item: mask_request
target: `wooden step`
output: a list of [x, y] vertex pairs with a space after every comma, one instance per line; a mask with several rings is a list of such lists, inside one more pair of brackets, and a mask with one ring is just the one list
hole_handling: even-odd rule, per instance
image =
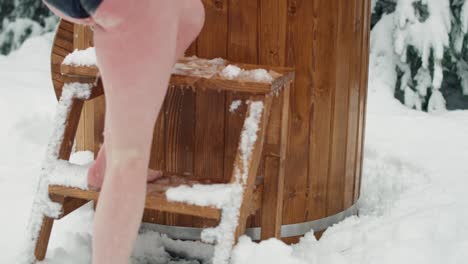
[[[202, 89], [223, 90], [241, 92], [245, 92], [255, 94], [266, 94], [279, 91], [281, 89], [294, 78], [294, 70], [291, 68], [249, 64], [234, 63], [223, 60], [223, 64], [219, 64], [209, 63], [213, 60], [202, 59], [190, 57], [191, 58], [183, 58], [176, 63], [170, 81], [170, 87], [174, 87], [178, 88], [182, 87], [196, 89]], [[256, 81], [252, 79], [239, 78], [229, 79], [221, 75], [221, 71], [228, 65], [235, 66], [247, 71], [252, 70], [265, 69], [273, 79], [270, 81]], [[98, 67], [94, 65], [86, 66], [78, 66], [61, 64], [61, 72], [65, 77], [70, 78], [94, 79], [100, 77], [100, 73]], [[196, 64], [193, 60], [201, 60], [202, 62]]]
[[[171, 176], [165, 176], [154, 182], [148, 184], [145, 206], [145, 210], [152, 210], [189, 215], [207, 218], [211, 219], [220, 220], [221, 214], [221, 210], [217, 208], [205, 206], [199, 206], [185, 203], [173, 202], [167, 200], [165, 193], [169, 188], [185, 185], [191, 186], [197, 184], [220, 184], [209, 180], [188, 180], [182, 177], [173, 175]], [[73, 198], [83, 201], [98, 201], [99, 195], [99, 191], [85, 190], [68, 187], [53, 185], [49, 185], [49, 195], [52, 201], [63, 203], [66, 199]], [[251, 215], [254, 213], [260, 208], [261, 204], [262, 191], [263, 187], [260, 179], [258, 180], [255, 188], [253, 197], [254, 201], [250, 210]]]

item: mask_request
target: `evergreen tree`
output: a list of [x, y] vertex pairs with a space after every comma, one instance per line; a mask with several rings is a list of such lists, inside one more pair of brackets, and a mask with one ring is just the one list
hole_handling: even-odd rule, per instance
[[[387, 38], [392, 42], [394, 57], [387, 59], [395, 62], [395, 69], [396, 79], [394, 93], [396, 97], [409, 107], [432, 112], [448, 109], [468, 109], [468, 43], [467, 39], [468, 27], [468, 4], [463, 0], [373, 0], [372, 27], [378, 30], [385, 30], [392, 29], [386, 34], [391, 34], [393, 38]], [[387, 26], [376, 27], [380, 23], [392, 23], [391, 27]]]
[[42, 34], [53, 30], [58, 20], [57, 18], [53, 16], [46, 6], [42, 2], [41, 0], [0, 0], [0, 54], [7, 54], [16, 49], [29, 37]]

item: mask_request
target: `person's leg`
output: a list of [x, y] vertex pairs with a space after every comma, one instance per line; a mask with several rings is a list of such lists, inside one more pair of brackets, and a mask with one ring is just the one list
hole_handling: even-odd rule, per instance
[[[186, 50], [199, 34], [203, 26], [205, 16], [203, 3], [199, 0], [179, 0], [182, 6], [177, 37], [176, 54], [176, 59], [183, 57]], [[88, 184], [93, 189], [100, 189], [104, 180], [106, 156], [104, 151], [105, 147], [105, 143], [103, 144], [94, 163], [90, 169], [88, 175]], [[149, 169], [148, 172], [147, 182], [151, 182], [162, 176], [162, 172]]]
[[129, 2], [125, 0], [103, 1], [93, 17], [100, 27], [95, 32], [95, 43], [98, 62], [103, 78], [106, 95], [107, 110], [106, 115], [106, 172], [95, 218], [93, 245], [93, 263], [103, 264], [108, 263], [116, 264], [128, 262], [142, 217], [146, 188], [146, 178], [154, 125], [164, 99], [173, 64], [175, 60], [179, 18], [181, 14], [181, 2], [170, 0], [142, 0]]
[[[87, 180], [88, 186], [91, 190], [99, 190], [102, 186], [104, 180], [105, 174], [106, 157], [105, 148], [105, 144], [103, 144], [97, 155], [96, 159], [90, 168], [88, 172]], [[162, 171], [148, 169], [147, 182], [152, 182], [163, 176]]]

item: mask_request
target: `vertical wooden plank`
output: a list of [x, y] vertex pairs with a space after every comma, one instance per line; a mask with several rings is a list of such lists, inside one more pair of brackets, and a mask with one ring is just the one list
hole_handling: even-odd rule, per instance
[[228, 59], [232, 61], [246, 63], [257, 63], [258, 59], [257, 42], [257, 33], [258, 7], [258, 1], [246, 0], [229, 0], [229, 30], [228, 55]]
[[351, 46], [353, 51], [350, 64], [351, 67], [348, 104], [348, 115], [349, 113], [347, 138], [346, 155], [345, 180], [344, 199], [344, 207], [348, 208], [353, 205], [354, 201], [355, 177], [357, 177], [356, 173], [357, 157], [356, 147], [357, 147], [358, 124], [359, 118], [359, 92], [361, 71], [362, 69], [361, 64], [362, 48], [361, 50], [362, 40], [362, 29], [361, 25], [362, 7], [362, 1], [358, 0], [353, 0], [353, 17], [354, 15], [353, 23], [353, 40]]
[[225, 93], [211, 90], [207, 90], [197, 93], [195, 115], [197, 120], [195, 130], [196, 141], [195, 144], [195, 177], [209, 178], [215, 180], [222, 180], [224, 172], [224, 134], [225, 124], [224, 120], [225, 112]]
[[[215, 91], [205, 92], [196, 92], [195, 99], [195, 117], [197, 121], [195, 129], [194, 170], [195, 177], [203, 176], [215, 179], [222, 179], [224, 171], [224, 123], [225, 93], [219, 93]], [[203, 29], [197, 39], [196, 50], [197, 56], [205, 58], [214, 58], [219, 57], [226, 58], [227, 54], [228, 10], [228, 0], [202, 0], [205, 7], [205, 24]], [[211, 226], [215, 224], [213, 221], [203, 220], [194, 217], [191, 226]]]
[[[227, 46], [227, 59], [234, 61], [246, 63], [257, 63], [257, 50], [256, 46], [257, 34], [256, 22], [257, 18], [256, 8], [255, 4], [250, 3], [256, 1], [236, 0], [229, 1], [229, 34]], [[242, 129], [244, 114], [248, 97], [243, 94], [227, 93], [226, 106], [226, 123], [225, 132], [226, 136], [225, 145], [225, 179], [229, 178], [232, 172], [234, 157], [237, 150], [240, 131]], [[236, 114], [230, 114], [229, 110], [231, 103], [240, 100], [242, 103]]]
[[354, 24], [349, 22], [352, 21], [353, 9], [352, 1], [340, 1], [338, 4], [337, 22], [336, 51], [339, 62], [336, 67], [336, 85], [333, 87], [334, 93], [332, 104], [333, 109], [332, 122], [332, 138], [330, 158], [330, 170], [327, 188], [327, 215], [333, 215], [341, 212], [344, 208], [345, 175], [347, 135], [348, 125], [348, 99], [350, 80], [351, 48], [353, 37], [353, 30]]
[[[272, 108], [265, 140], [266, 148], [264, 154], [264, 185], [261, 217], [262, 235], [262, 239], [266, 239], [272, 237], [279, 237], [282, 220], [282, 213], [284, 186], [284, 166], [285, 161], [281, 162], [280, 158], [281, 154], [286, 148], [287, 142], [287, 138], [282, 138], [282, 131], [287, 135], [289, 120], [283, 120], [284, 114], [284, 106], [289, 107], [289, 88], [286, 97], [283, 93], [280, 97], [273, 98]], [[258, 51], [259, 64], [275, 66], [284, 66], [286, 61], [286, 43], [287, 21], [287, 1], [279, 0], [259, 0]], [[275, 153], [268, 153], [272, 151]]]
[[[258, 1], [246, 0], [229, 0], [229, 9], [228, 14], [229, 18], [228, 29], [227, 58], [231, 61], [254, 64], [258, 63], [258, 37], [259, 31], [258, 27], [259, 13], [259, 8]], [[226, 124], [227, 136], [226, 140], [225, 153], [234, 153], [237, 148], [238, 140], [236, 133], [230, 133], [230, 131], [236, 131], [241, 129], [243, 120], [227, 114]], [[227, 103], [237, 100], [247, 101], [248, 97], [244, 95], [234, 95], [229, 93], [226, 98]], [[252, 217], [249, 221], [248, 227], [259, 223], [259, 218], [257, 215], [256, 219]], [[231, 160], [225, 159], [228, 168], [232, 168]], [[226, 104], [226, 109], [230, 106]]]
[[[225, 112], [225, 93], [214, 91], [199, 91], [196, 96], [196, 105], [195, 114], [197, 122], [195, 130], [195, 173], [197, 177], [203, 176], [215, 179], [223, 179], [224, 169], [224, 130], [225, 122], [224, 118]], [[227, 54], [226, 46], [228, 27], [228, 0], [204, 0], [206, 18], [204, 28], [200, 34], [197, 41], [197, 53], [199, 57], [211, 58], [216, 57], [221, 57], [225, 58]]]
[[288, 2], [283, 0], [260, 0], [259, 13], [259, 19], [258, 32], [259, 36], [258, 44], [259, 46], [258, 51], [259, 59], [258, 63], [265, 65], [278, 66], [284, 66], [286, 62], [286, 47], [287, 25], [287, 8]]
[[194, 169], [194, 156], [195, 142], [194, 138], [195, 120], [195, 92], [188, 89], [169, 89], [166, 96], [165, 107], [165, 134], [166, 147], [165, 160], [165, 169], [170, 172], [174, 172], [180, 174], [189, 176], [193, 175]]
[[[330, 125], [332, 117], [332, 104], [333, 92], [335, 85], [335, 75], [334, 71], [337, 64], [337, 59], [335, 51], [336, 36], [335, 27], [336, 15], [335, 11], [337, 7], [336, 1], [314, 1], [312, 8], [312, 12], [311, 20], [313, 24], [311, 50], [312, 48], [311, 78], [313, 79], [312, 90], [312, 95], [313, 106], [311, 110], [310, 130], [309, 163], [308, 188], [308, 200], [307, 204], [308, 220], [320, 219], [326, 216], [327, 186], [329, 171], [329, 166], [330, 144], [331, 140], [330, 133]], [[328, 10], [328, 12], [323, 12], [323, 10]]]
[[229, 0], [203, 0], [205, 8], [205, 24], [203, 29], [199, 35], [197, 41], [197, 54], [199, 57], [208, 58], [221, 57], [225, 58], [227, 54], [228, 19], [228, 8]]
[[[232, 173], [236, 153], [238, 145], [243, 123], [245, 119], [245, 115], [247, 108], [247, 100], [245, 95], [233, 93], [227, 93], [227, 98], [225, 110], [225, 118], [226, 122], [225, 129], [225, 138], [224, 161], [224, 181], [229, 181]], [[240, 104], [236, 110], [230, 111], [230, 106], [235, 102]]]
[[359, 0], [363, 2], [363, 11], [362, 16], [363, 20], [362, 27], [362, 34], [363, 43], [361, 47], [362, 48], [361, 67], [362, 67], [360, 83], [359, 108], [359, 130], [358, 137], [356, 162], [357, 162], [356, 176], [356, 180], [354, 194], [354, 198], [355, 202], [359, 199], [361, 182], [363, 158], [364, 154], [363, 152], [365, 136], [366, 116], [367, 91], [368, 89], [368, 75], [369, 53], [370, 31], [370, 0]]
[[40, 261], [44, 260], [44, 259], [46, 255], [50, 237], [54, 221], [54, 219], [48, 217], [44, 217], [42, 221], [41, 229], [38, 236], [37, 243], [36, 241], [35, 254], [36, 260]]
[[[100, 98], [95, 100], [86, 102], [83, 108], [82, 116], [78, 128], [76, 149], [79, 151], [87, 150], [92, 151], [97, 155], [99, 148], [101, 136], [100, 138], [95, 138], [95, 136], [99, 136], [99, 127], [102, 127], [103, 121], [100, 125], [96, 122], [103, 120], [104, 108], [104, 99]], [[93, 46], [93, 34], [89, 27], [81, 25], [74, 24], [74, 49], [82, 50], [87, 48]], [[100, 118], [96, 116], [100, 114]]]
[[[257, 102], [262, 101], [264, 106], [262, 115], [259, 121], [259, 129], [257, 133], [257, 139], [253, 146], [251, 158], [247, 162], [248, 164], [242, 164], [242, 154], [240, 148], [236, 151], [235, 163], [234, 167], [239, 169], [248, 176], [247, 177], [244, 182], [240, 182], [243, 186], [243, 193], [242, 204], [240, 210], [239, 220], [235, 235], [236, 240], [245, 233], [247, 218], [249, 214], [249, 209], [251, 205], [254, 186], [256, 179], [261, 158], [262, 151], [262, 147], [264, 143], [266, 129], [273, 98], [267, 97], [260, 98], [252, 95], [249, 100]], [[233, 169], [231, 180], [231, 182], [236, 182], [235, 171]], [[242, 171], [242, 166], [247, 165], [248, 171]], [[250, 116], [250, 105], [247, 111], [247, 117]]]
[[[266, 145], [264, 149], [265, 160], [265, 173], [262, 208], [262, 222], [261, 220], [262, 231], [261, 238], [264, 240], [273, 237], [281, 237], [281, 229], [283, 217], [283, 202], [284, 196], [285, 176], [288, 134], [290, 89], [289, 83], [285, 88], [280, 97], [273, 99], [273, 107], [278, 108], [280, 112], [278, 130], [276, 128], [275, 122], [270, 121], [277, 121], [274, 116], [276, 111], [272, 107], [269, 125], [274, 129], [267, 129]], [[268, 146], [276, 146], [271, 149], [278, 153], [265, 153], [269, 151]], [[275, 136], [269, 136], [268, 133], [274, 133]], [[275, 100], [280, 101], [275, 105]]]
[[312, 61], [314, 60], [313, 45], [314, 36], [313, 33], [314, 28], [313, 5], [316, 1], [298, 0], [289, 0], [287, 9], [288, 11], [287, 50], [286, 65], [296, 68], [296, 78], [294, 86], [291, 88], [290, 101], [289, 141], [289, 149], [286, 167], [285, 196], [284, 207], [294, 213], [283, 215], [283, 224], [288, 224], [304, 222], [308, 214], [307, 209], [307, 196], [308, 188], [307, 179], [308, 175], [309, 145], [309, 129], [311, 105], [311, 96], [313, 84], [313, 74]]

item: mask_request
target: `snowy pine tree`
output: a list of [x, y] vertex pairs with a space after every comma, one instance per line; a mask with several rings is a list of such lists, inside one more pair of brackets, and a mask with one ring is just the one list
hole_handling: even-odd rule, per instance
[[0, 0], [0, 54], [7, 54], [16, 49], [29, 37], [42, 34], [53, 30], [58, 20], [57, 18], [53, 16], [46, 6], [42, 2], [41, 0]]
[[385, 34], [392, 35], [387, 40], [391, 42], [392, 54], [387, 54], [387, 60], [395, 66], [395, 89], [392, 93], [408, 107], [433, 112], [442, 111], [446, 109], [468, 108], [468, 48], [466, 39], [468, 31], [468, 4], [465, 4], [465, 0], [373, 0], [372, 4], [373, 12], [372, 17], [373, 35], [383, 36]]

